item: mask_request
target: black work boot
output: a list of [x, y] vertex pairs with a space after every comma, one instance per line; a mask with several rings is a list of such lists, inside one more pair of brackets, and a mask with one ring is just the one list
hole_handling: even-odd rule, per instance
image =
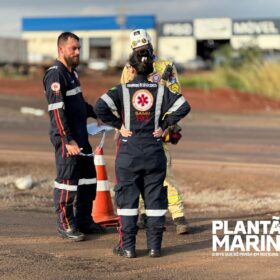
[[105, 227], [102, 226], [94, 222], [92, 222], [92, 223], [84, 225], [79, 225], [78, 227], [80, 232], [84, 233], [85, 234], [101, 234], [106, 232], [106, 231]]
[[187, 222], [184, 216], [180, 217], [174, 219], [174, 223], [176, 226], [176, 230], [177, 234], [184, 234], [188, 233], [189, 229]]
[[119, 244], [113, 248], [113, 254], [118, 256], [122, 256], [128, 258], [136, 258], [136, 253], [134, 249], [128, 250], [124, 249], [120, 247], [120, 244]]
[[84, 234], [80, 232], [76, 229], [71, 228], [64, 230], [60, 228], [58, 228], [58, 232], [59, 234], [62, 238], [66, 238], [77, 242], [85, 240], [85, 236]]
[[149, 249], [148, 252], [148, 256], [155, 258], [157, 257], [161, 257], [161, 250], [159, 249]]
[[137, 225], [139, 229], [145, 229], [147, 226], [147, 218], [146, 214], [140, 214], [139, 218], [137, 222]]

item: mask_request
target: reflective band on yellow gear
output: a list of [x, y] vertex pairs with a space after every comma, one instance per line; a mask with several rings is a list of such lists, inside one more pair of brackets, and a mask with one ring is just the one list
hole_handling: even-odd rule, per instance
[[163, 141], [165, 142], [169, 142], [170, 140], [170, 134], [168, 133], [164, 136]]
[[179, 87], [178, 83], [173, 83], [175, 84], [171, 84], [170, 89], [172, 92], [177, 92], [175, 93], [179, 92]]
[[171, 195], [173, 196], [169, 195], [168, 196], [168, 200], [169, 204], [176, 203], [179, 201], [182, 201], [182, 199], [180, 195], [179, 194], [177, 195]]

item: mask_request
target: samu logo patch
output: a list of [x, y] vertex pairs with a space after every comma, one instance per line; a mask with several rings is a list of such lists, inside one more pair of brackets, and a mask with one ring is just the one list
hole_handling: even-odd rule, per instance
[[153, 96], [148, 90], [142, 89], [141, 90], [137, 90], [134, 94], [132, 98], [132, 103], [135, 109], [142, 112], [149, 110], [152, 107], [154, 100]]

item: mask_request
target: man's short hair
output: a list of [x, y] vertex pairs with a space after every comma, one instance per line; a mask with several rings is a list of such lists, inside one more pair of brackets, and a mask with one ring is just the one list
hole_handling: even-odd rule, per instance
[[72, 38], [78, 41], [81, 39], [75, 34], [71, 32], [64, 32], [60, 34], [57, 40], [57, 46], [60, 46], [61, 44], [61, 43], [65, 42], [70, 38]]

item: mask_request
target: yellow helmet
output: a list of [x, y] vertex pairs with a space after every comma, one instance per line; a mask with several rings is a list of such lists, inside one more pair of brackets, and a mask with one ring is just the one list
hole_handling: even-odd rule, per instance
[[131, 48], [133, 49], [146, 45], [151, 44], [151, 38], [149, 34], [148, 34], [146, 30], [142, 29], [137, 29], [133, 31], [132, 31], [130, 35], [130, 40]]

